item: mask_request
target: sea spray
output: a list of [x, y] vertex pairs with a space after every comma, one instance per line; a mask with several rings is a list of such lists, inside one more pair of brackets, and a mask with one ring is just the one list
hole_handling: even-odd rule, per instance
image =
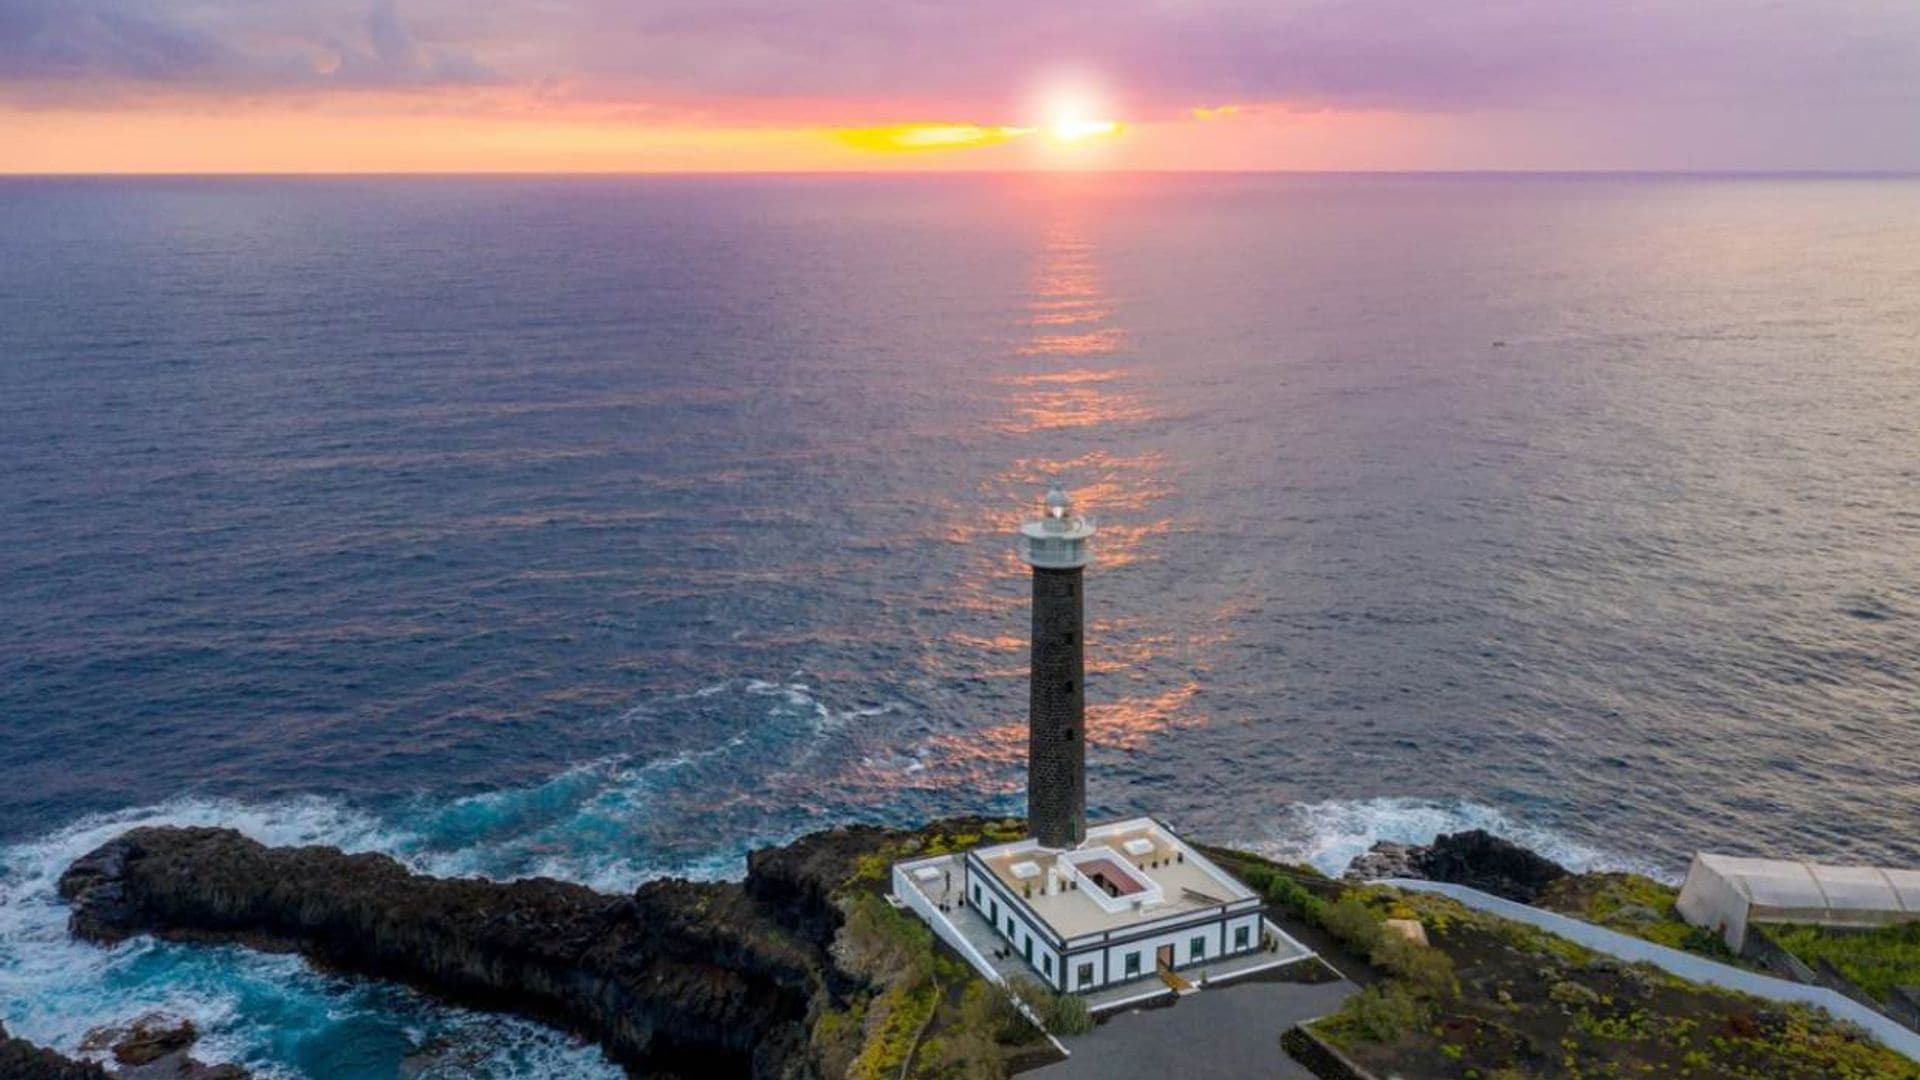
[[1576, 872], [1603, 870], [1631, 871], [1671, 882], [1678, 876], [1670, 869], [1625, 853], [1599, 849], [1537, 824], [1516, 820], [1500, 809], [1472, 801], [1405, 797], [1383, 797], [1360, 800], [1334, 800], [1288, 805], [1262, 834], [1246, 842], [1271, 858], [1309, 864], [1324, 873], [1338, 877], [1354, 858], [1382, 840], [1403, 844], [1426, 844], [1441, 834], [1480, 829], [1522, 845]]
[[268, 805], [189, 799], [155, 807], [89, 817], [47, 836], [10, 846], [0, 853], [0, 1004], [7, 1026], [18, 1036], [76, 1055], [88, 1031], [156, 1011], [191, 1018], [202, 1033], [194, 1055], [209, 1062], [237, 1062], [261, 1077], [390, 1078], [401, 1060], [413, 1054], [421, 1077], [619, 1077], [597, 1048], [538, 1024], [450, 1007], [399, 986], [336, 977], [316, 972], [297, 957], [229, 947], [206, 948], [137, 939], [108, 950], [69, 939], [66, 907], [53, 890], [58, 877], [74, 859], [128, 829], [144, 825], [229, 825], [273, 845], [327, 844], [355, 851], [393, 848], [397, 835], [373, 816], [318, 798], [301, 798]]

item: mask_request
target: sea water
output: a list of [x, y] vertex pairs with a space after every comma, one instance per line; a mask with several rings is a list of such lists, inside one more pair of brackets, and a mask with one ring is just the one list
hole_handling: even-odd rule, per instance
[[161, 1008], [201, 1024], [202, 1055], [285, 1076], [612, 1075], [598, 1051], [540, 1026], [450, 1008], [404, 990], [313, 972], [296, 958], [134, 941], [109, 951], [67, 941], [53, 882], [71, 859], [138, 822], [228, 823], [266, 841], [384, 851], [430, 873], [556, 876], [615, 891], [659, 875], [738, 878], [747, 849], [843, 822], [1021, 809], [1027, 588], [1010, 537], [1052, 476], [1066, 480], [1101, 526], [1088, 586], [1089, 799], [1099, 814], [1154, 812], [1195, 835], [1338, 869], [1374, 841], [1486, 826], [1577, 866], [1626, 866], [1674, 878], [1693, 849], [1920, 862], [1920, 180], [1884, 177], [995, 176], [965, 178], [4, 180], [0, 197], [0, 1017], [16, 1032], [73, 1051], [89, 1028]]

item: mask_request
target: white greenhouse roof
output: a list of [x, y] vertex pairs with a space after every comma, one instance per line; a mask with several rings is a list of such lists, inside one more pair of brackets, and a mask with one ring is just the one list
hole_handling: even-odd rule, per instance
[[1920, 871], [1892, 868], [1829, 865], [1797, 860], [1761, 859], [1699, 853], [1694, 858], [1676, 906], [1682, 916], [1696, 925], [1720, 931], [1735, 950], [1741, 947], [1750, 923], [1801, 923], [1832, 926], [1873, 927], [1920, 920]]
[[1754, 906], [1764, 908], [1849, 910], [1920, 914], [1920, 871], [1870, 867], [1842, 867], [1802, 861], [1744, 858], [1703, 853], [1695, 857], [1702, 866], [1735, 887]]

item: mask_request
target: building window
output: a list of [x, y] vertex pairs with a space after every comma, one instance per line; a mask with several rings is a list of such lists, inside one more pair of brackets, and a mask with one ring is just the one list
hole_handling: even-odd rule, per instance
[[1006, 924], [1006, 932], [1009, 938], [1017, 940], [1017, 938], [1013, 916], [1009, 914]]
[[1075, 683], [1071, 680], [1067, 680], [1064, 684], [1064, 691], [1069, 694], [1073, 693], [1075, 689]]
[[1206, 941], [1204, 936], [1196, 936], [1190, 939], [1190, 961], [1196, 961], [1204, 957]]
[[1050, 979], [1053, 975], [1053, 960], [1051, 955], [1043, 955], [1043, 969], [1046, 976]]
[[1140, 975], [1141, 963], [1141, 954], [1137, 952], [1131, 952], [1126, 955], [1125, 968], [1125, 975], [1130, 978]]
[[1024, 943], [1024, 957], [1030, 966], [1033, 959], [1033, 938], [1027, 937]]
[[1250, 927], [1242, 926], [1235, 929], [1234, 943], [1236, 951], [1242, 951], [1250, 948]]
[[1075, 737], [1075, 729], [1071, 727], [1063, 728], [1063, 741], [1072, 742]]
[[1094, 969], [1092, 963], [1082, 963], [1078, 967], [1074, 988], [1082, 989], [1090, 986], [1094, 980]]
[[1072, 632], [1066, 632], [1061, 635], [1061, 644], [1071, 646], [1075, 644], [1075, 634]]

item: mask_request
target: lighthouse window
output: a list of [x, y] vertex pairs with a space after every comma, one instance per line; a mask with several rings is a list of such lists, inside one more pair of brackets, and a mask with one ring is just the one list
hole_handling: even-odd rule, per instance
[[1064, 691], [1070, 694], [1074, 692], [1075, 684], [1073, 680], [1067, 680], [1064, 684]]
[[1072, 742], [1075, 737], [1075, 729], [1070, 727], [1063, 730], [1063, 741]]

